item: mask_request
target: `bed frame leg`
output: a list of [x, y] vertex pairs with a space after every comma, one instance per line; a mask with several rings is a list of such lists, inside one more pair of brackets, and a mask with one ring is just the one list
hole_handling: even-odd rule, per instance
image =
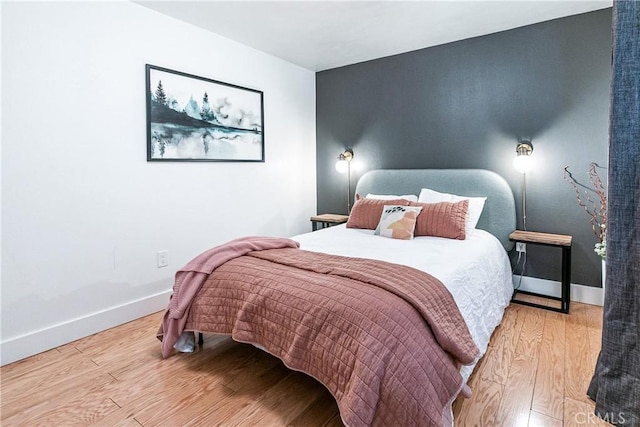
[[201, 348], [202, 346], [204, 341], [203, 334], [202, 332], [199, 332], [198, 339], [198, 344]]

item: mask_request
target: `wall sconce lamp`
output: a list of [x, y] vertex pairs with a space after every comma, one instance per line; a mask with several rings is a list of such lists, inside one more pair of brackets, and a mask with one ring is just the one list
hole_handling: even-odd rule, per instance
[[347, 186], [347, 214], [351, 213], [350, 212], [351, 206], [351, 189], [350, 185], [351, 181], [350, 176], [351, 163], [354, 154], [352, 148], [347, 148], [344, 152], [339, 154], [335, 163], [335, 167], [338, 172], [342, 174], [346, 173], [348, 185]]
[[523, 223], [523, 229], [527, 231], [526, 222], [527, 215], [526, 212], [526, 175], [532, 168], [533, 164], [531, 154], [532, 156], [533, 147], [531, 141], [523, 140], [518, 142], [516, 150], [516, 156], [513, 161], [513, 165], [516, 170], [521, 173], [523, 177], [522, 192], [522, 201]]
[[516, 156], [513, 161], [513, 165], [516, 170], [521, 173], [526, 173], [530, 171], [532, 166], [532, 160], [531, 156], [533, 149], [532, 142], [524, 140], [518, 143], [516, 150]]

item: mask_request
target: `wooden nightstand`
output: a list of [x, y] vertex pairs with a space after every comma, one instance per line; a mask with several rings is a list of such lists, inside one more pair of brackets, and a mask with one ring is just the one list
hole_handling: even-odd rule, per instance
[[[528, 231], [516, 230], [508, 236], [511, 241], [562, 248], [562, 261], [561, 296], [560, 298], [527, 291], [515, 290], [512, 298], [512, 302], [535, 307], [542, 308], [563, 313], [569, 313], [570, 295], [571, 267], [571, 258], [572, 236]], [[515, 299], [518, 293], [560, 301], [560, 308]]]
[[316, 231], [320, 228], [324, 228], [348, 222], [349, 215], [329, 214], [322, 214], [320, 215], [310, 217], [310, 221], [312, 222], [312, 231]]

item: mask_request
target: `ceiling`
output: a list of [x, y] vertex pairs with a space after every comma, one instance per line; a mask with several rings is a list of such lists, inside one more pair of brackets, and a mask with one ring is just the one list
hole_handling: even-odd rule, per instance
[[595, 1], [516, 1], [332, 1], [155, 1], [137, 0], [136, 3], [270, 54], [313, 71], [320, 71], [505, 30], [562, 17], [610, 7], [613, 0]]

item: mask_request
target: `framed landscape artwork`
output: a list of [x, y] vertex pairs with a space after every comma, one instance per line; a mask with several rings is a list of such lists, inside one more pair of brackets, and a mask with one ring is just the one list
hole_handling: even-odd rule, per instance
[[263, 92], [163, 68], [146, 64], [147, 141], [147, 161], [209, 161], [264, 162], [264, 135]]

